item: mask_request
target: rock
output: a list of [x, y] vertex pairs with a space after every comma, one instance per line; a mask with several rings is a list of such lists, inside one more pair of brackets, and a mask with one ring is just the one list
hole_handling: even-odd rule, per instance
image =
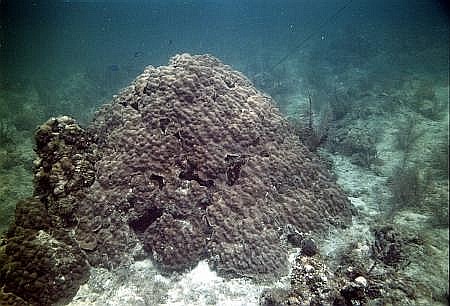
[[305, 238], [307, 239], [302, 240], [301, 245], [301, 254], [307, 256], [313, 256], [317, 254], [318, 253], [318, 249], [316, 244], [313, 239], [309, 238]]
[[283, 235], [285, 236], [288, 243], [295, 247], [301, 248], [301, 244], [303, 239], [304, 239], [304, 235], [297, 230], [292, 224], [286, 224], [283, 229]]
[[358, 276], [360, 277], [355, 278], [354, 282], [359, 285], [363, 287], [367, 287], [368, 283], [366, 279], [362, 276]]
[[[331, 305], [338, 293], [339, 287], [338, 282], [333, 274], [331, 270], [319, 256], [311, 257], [299, 255], [296, 259], [291, 274], [291, 289], [288, 296], [294, 297], [303, 302], [299, 305]], [[290, 305], [287, 302], [286, 305]]]
[[288, 305], [287, 301], [289, 298], [288, 294], [288, 290], [279, 288], [275, 288], [273, 289], [268, 289], [263, 291], [260, 297], [259, 304], [261, 306], [275, 306]]

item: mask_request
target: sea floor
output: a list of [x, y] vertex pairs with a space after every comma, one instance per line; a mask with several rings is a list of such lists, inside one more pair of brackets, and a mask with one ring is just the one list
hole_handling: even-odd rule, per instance
[[[319, 151], [326, 159], [331, 160], [338, 183], [347, 193], [356, 211], [351, 225], [344, 229], [332, 229], [320, 237], [316, 237], [322, 255], [331, 267], [339, 253], [350, 244], [357, 244], [362, 248], [368, 249], [373, 237], [373, 227], [389, 224], [405, 235], [416, 235], [422, 243], [407, 254], [409, 262], [398, 274], [414, 284], [415, 298], [404, 301], [404, 305], [448, 305], [449, 249], [448, 212], [448, 175], [433, 175], [432, 155], [439, 139], [448, 139], [448, 85], [438, 85], [433, 87], [435, 103], [446, 105], [438, 118], [428, 118], [425, 110], [413, 110], [403, 99], [414, 97], [419, 89], [412, 83], [421, 76], [412, 76], [396, 88], [372, 90], [355, 98], [354, 105], [366, 105], [376, 109], [360, 116], [355, 116], [343, 121], [349, 128], [376, 132], [376, 157], [365, 165], [357, 164], [353, 156], [325, 147]], [[263, 290], [276, 287], [286, 288], [290, 285], [288, 276], [274, 283], [256, 283], [248, 279], [223, 279], [210, 269], [204, 260], [191, 271], [166, 275], [160, 273], [150, 260], [143, 260], [109, 271], [104, 269], [92, 268], [89, 281], [80, 288], [70, 305], [259, 305], [259, 297]], [[0, 231], [6, 230], [8, 221], [12, 218], [16, 201], [32, 194], [32, 171], [33, 147], [30, 133], [22, 133], [13, 129], [7, 133], [14, 136], [14, 145], [0, 147]], [[427, 195], [420, 199], [420, 203], [399, 204], [392, 200], [393, 194], [392, 182], [396, 167], [406, 161], [410, 165], [419, 165], [418, 170], [424, 175], [428, 173], [431, 179], [427, 181]], [[399, 134], [405, 128], [399, 123], [407, 122], [409, 118], [415, 118], [415, 133], [414, 144], [406, 151], [397, 145]], [[288, 111], [296, 109], [307, 102], [307, 96], [299, 90], [287, 97], [287, 117], [293, 117]], [[404, 106], [392, 105], [392, 111], [383, 110], [388, 103], [399, 103]], [[298, 250], [292, 249], [292, 259]]]
[[[373, 226], [392, 225], [401, 233], [420, 237], [421, 245], [414, 248], [407, 254], [410, 263], [399, 272], [399, 282], [406, 280], [414, 286], [415, 295], [413, 299], [403, 301], [404, 305], [447, 305], [448, 281], [449, 236], [448, 227], [433, 221], [440, 212], [436, 211], [445, 201], [431, 207], [422, 207], [416, 205], [397, 208], [390, 200], [392, 196], [389, 179], [393, 173], [394, 169], [403, 158], [403, 153], [394, 146], [399, 128], [398, 123], [403, 118], [414, 115], [410, 109], [404, 107], [400, 112], [387, 114], [382, 112], [363, 119], [356, 119], [350, 124], [358, 124], [370, 129], [377, 129], [380, 136], [376, 144], [378, 161], [375, 166], [365, 167], [352, 163], [352, 158], [343, 154], [332, 153], [324, 149], [320, 153], [333, 162], [333, 170], [340, 185], [347, 192], [356, 212], [352, 225], [344, 229], [334, 229], [322, 237], [318, 237], [321, 253], [331, 265], [340, 252], [350, 244], [357, 243], [361, 249], [369, 250], [373, 235]], [[225, 280], [209, 269], [206, 262], [200, 262], [197, 267], [188, 272], [167, 277], [158, 273], [149, 260], [134, 263], [126, 272], [120, 270], [111, 272], [94, 268], [90, 281], [79, 290], [71, 305], [166, 305], [259, 305], [259, 294], [269, 288], [286, 288], [290, 285], [288, 277], [273, 283], [258, 284], [246, 279], [237, 279]], [[431, 120], [421, 117], [418, 124], [423, 133], [408, 158], [412, 160], [426, 160], [437, 138], [446, 137], [448, 117], [448, 113], [439, 120]], [[434, 182], [434, 188], [440, 189], [445, 196], [448, 186], [448, 177]], [[444, 104], [448, 100], [448, 86], [435, 89]], [[404, 96], [406, 93], [394, 92], [390, 95]], [[441, 207], [443, 214], [448, 214], [448, 207]], [[379, 99], [378, 94], [372, 93], [373, 99]], [[295, 95], [297, 102], [300, 95]], [[391, 98], [384, 95], [385, 100]], [[297, 250], [293, 249], [293, 257]], [[402, 88], [397, 91], [406, 90]]]

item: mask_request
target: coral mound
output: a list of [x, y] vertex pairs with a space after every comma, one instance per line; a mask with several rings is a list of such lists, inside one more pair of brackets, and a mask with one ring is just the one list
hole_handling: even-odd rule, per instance
[[104, 106], [98, 113], [92, 127], [96, 135], [100, 159], [96, 164], [98, 178], [87, 193], [86, 208], [95, 207], [102, 219], [121, 220], [116, 226], [120, 227], [117, 232], [128, 232], [127, 224], [146, 248], [163, 267], [178, 269], [191, 266], [203, 258], [209, 258], [213, 267], [220, 271], [250, 276], [280, 272], [284, 270], [287, 252], [278, 239], [285, 224], [291, 224], [301, 231], [318, 231], [340, 220], [347, 221], [350, 216], [349, 202], [316, 156], [300, 143], [287, 122], [276, 109], [271, 98], [262, 94], [242, 75], [209, 55], [197, 56], [182, 54], [172, 58], [169, 65], [157, 68], [149, 67], [110, 104]]
[[[28, 206], [19, 205], [16, 212], [16, 225], [2, 244], [4, 264], [19, 258], [10, 249], [26, 241], [32, 256], [36, 244], [42, 252], [56, 252], [53, 257], [60, 257], [65, 246], [73, 259], [64, 267], [58, 266], [62, 274], [78, 271], [72, 284], [80, 284], [87, 276], [84, 258], [92, 265], [111, 268], [129, 260], [151, 255], [162, 268], [176, 270], [192, 267], [201, 259], [208, 259], [211, 266], [224, 275], [242, 275], [252, 277], [276, 277], [286, 271], [287, 243], [281, 237], [286, 226], [298, 232], [317, 231], [348, 222], [351, 216], [350, 203], [315, 154], [310, 152], [299, 140], [288, 123], [275, 108], [271, 98], [261, 93], [243, 76], [209, 55], [195, 56], [184, 54], [173, 57], [168, 66], [147, 68], [132, 84], [99, 110], [90, 126], [84, 129], [69, 117], [51, 118], [36, 131], [37, 155], [35, 175], [35, 196]], [[30, 302], [45, 303], [73, 295], [76, 285], [67, 294], [39, 300], [30, 293], [18, 290], [11, 293]], [[0, 286], [10, 277], [20, 281], [25, 263], [0, 272]], [[50, 293], [65, 287], [64, 283], [53, 289], [51, 279], [32, 288], [42, 287]], [[19, 231], [21, 227], [28, 228], [27, 232]], [[12, 297], [5, 291], [5, 299]], [[57, 240], [59, 250], [53, 244]]]

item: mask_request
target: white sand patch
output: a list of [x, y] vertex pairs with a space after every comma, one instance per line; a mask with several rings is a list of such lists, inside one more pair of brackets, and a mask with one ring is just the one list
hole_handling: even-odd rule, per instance
[[205, 305], [250, 306], [259, 304], [259, 296], [264, 289], [271, 287], [285, 287], [289, 284], [287, 276], [275, 283], [269, 284], [259, 284], [245, 278], [227, 279], [218, 276], [216, 272], [211, 270], [206, 261], [201, 261], [193, 270], [180, 274], [174, 273], [170, 276], [162, 276], [149, 259], [133, 263], [130, 267], [111, 272], [104, 269], [91, 269], [91, 277], [87, 284], [81, 286], [77, 294], [69, 305], [74, 306], [88, 305], [97, 306], [103, 305], [112, 306], [126, 305], [135, 306], [148, 305], [175, 306], [194, 305], [198, 306]]
[[258, 305], [258, 298], [263, 288], [256, 285], [245, 279], [232, 279], [227, 281], [218, 276], [216, 272], [210, 270], [206, 261], [202, 261], [191, 271], [183, 276], [168, 292], [169, 297], [167, 301], [164, 305], [226, 305], [234, 306], [247, 305]]

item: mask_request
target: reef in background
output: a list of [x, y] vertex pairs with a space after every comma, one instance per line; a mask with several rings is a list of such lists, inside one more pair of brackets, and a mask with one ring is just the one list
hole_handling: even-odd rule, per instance
[[302, 144], [288, 123], [275, 108], [271, 98], [260, 93], [245, 77], [209, 55], [195, 56], [184, 54], [173, 57], [169, 65], [157, 68], [150, 67], [109, 104], [102, 107], [89, 127], [84, 130], [70, 117], [52, 118], [36, 131], [37, 159], [35, 163], [35, 197], [19, 203], [16, 210], [16, 218], [0, 248], [0, 284], [3, 288], [0, 300], [45, 305], [70, 299], [88, 276], [88, 261], [90, 265], [111, 268], [125, 262], [150, 256], [165, 270], [179, 270], [192, 267], [203, 259], [209, 259], [209, 264], [223, 275], [272, 278], [286, 273], [288, 245], [280, 238], [288, 228], [300, 232], [319, 232], [330, 227], [349, 223], [351, 216], [351, 205], [317, 155]]

